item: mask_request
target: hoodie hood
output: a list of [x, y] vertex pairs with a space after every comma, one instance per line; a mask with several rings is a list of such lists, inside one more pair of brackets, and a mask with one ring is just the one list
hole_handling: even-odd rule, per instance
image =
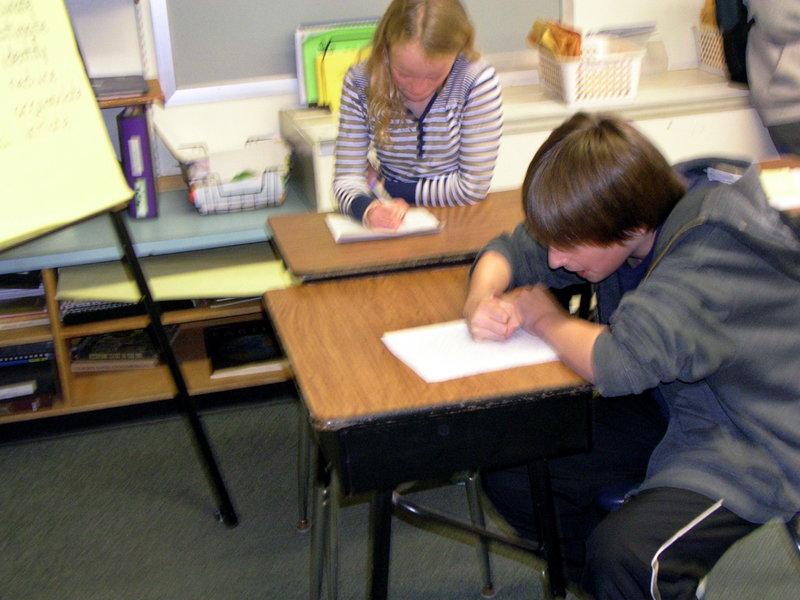
[[[656, 256], [660, 256], [664, 250], [685, 232], [697, 225], [708, 224], [725, 228], [731, 232], [750, 249], [789, 277], [800, 280], [800, 230], [776, 209], [769, 207], [768, 199], [760, 181], [760, 170], [757, 164], [729, 158], [707, 158], [680, 163], [674, 167], [687, 181], [688, 192], [679, 202], [666, 221], [656, 243]], [[743, 174], [734, 176], [732, 184], [714, 181], [713, 169], [726, 166]], [[713, 172], [710, 178], [709, 169]]]

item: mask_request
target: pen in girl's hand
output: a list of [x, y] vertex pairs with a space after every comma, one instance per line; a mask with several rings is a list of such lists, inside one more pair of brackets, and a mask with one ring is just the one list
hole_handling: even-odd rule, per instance
[[375, 179], [369, 182], [369, 186], [376, 198], [383, 200], [387, 200], [391, 199], [391, 197], [386, 190], [382, 182], [379, 178], [375, 178]]

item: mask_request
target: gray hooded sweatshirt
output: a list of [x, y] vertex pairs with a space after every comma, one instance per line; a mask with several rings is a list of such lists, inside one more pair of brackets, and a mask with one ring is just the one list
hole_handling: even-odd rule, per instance
[[[687, 489], [715, 499], [746, 520], [759, 523], [778, 517], [786, 519], [800, 510], [800, 235], [784, 216], [769, 206], [754, 165], [734, 184], [708, 182], [704, 169], [720, 159], [707, 159], [676, 166], [691, 181], [690, 190], [678, 203], [657, 234], [651, 265], [637, 288], [622, 297], [617, 273], [596, 285], [599, 320], [609, 326], [595, 343], [592, 357], [597, 390], [606, 397], [633, 394], [657, 388], [669, 409], [669, 427], [651, 457], [646, 478], [640, 489], [666, 486]], [[540, 282], [555, 288], [582, 281], [564, 269], [549, 270], [546, 248], [536, 242], [523, 223], [511, 234], [496, 239], [485, 248], [501, 252], [512, 266], [512, 287]]]

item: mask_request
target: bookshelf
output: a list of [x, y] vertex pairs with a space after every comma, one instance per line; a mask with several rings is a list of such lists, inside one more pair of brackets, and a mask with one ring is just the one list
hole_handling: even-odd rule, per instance
[[[59, 317], [56, 269], [46, 269], [42, 272], [50, 320], [50, 326], [39, 326], [0, 331], [0, 346], [18, 345], [50, 340], [54, 341], [59, 387], [59, 393], [51, 408], [0, 416], [0, 424], [138, 404], [174, 398], [175, 389], [166, 364], [144, 369], [73, 373], [70, 367], [70, 347], [72, 340], [89, 335], [142, 328], [148, 326], [149, 320], [145, 315], [73, 325], [63, 325]], [[238, 389], [282, 382], [291, 378], [291, 371], [285, 359], [276, 360], [276, 368], [272, 372], [212, 379], [210, 365], [204, 350], [203, 329], [209, 326], [264, 317], [260, 299], [214, 308], [206, 306], [163, 312], [162, 319], [165, 325], [180, 324], [180, 332], [172, 344], [191, 395]]]

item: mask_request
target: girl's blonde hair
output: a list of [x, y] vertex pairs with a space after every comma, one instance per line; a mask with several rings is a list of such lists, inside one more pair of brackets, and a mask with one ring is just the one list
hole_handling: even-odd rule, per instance
[[389, 53], [394, 44], [418, 40], [425, 54], [429, 56], [459, 54], [472, 61], [480, 56], [474, 47], [474, 27], [459, 0], [393, 0], [382, 17], [374, 34], [371, 54], [367, 62], [366, 70], [369, 83], [367, 90], [367, 117], [375, 133], [376, 140], [385, 140], [391, 119], [404, 113], [403, 97], [392, 80], [389, 65]]

